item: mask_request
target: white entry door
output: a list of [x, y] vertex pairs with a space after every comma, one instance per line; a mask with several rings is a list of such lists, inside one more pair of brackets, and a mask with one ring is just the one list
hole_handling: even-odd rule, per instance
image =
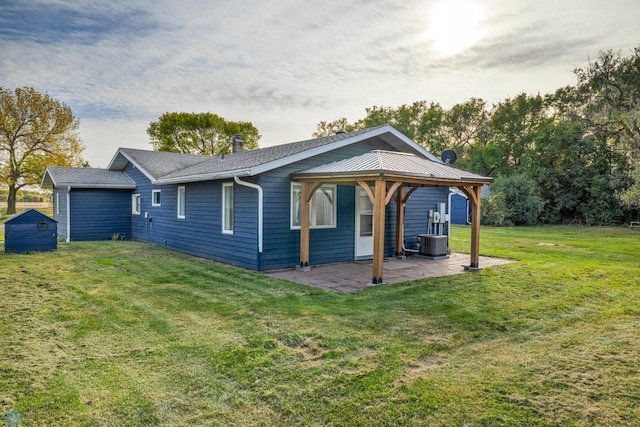
[[358, 259], [372, 257], [373, 255], [373, 206], [365, 190], [359, 187], [356, 187], [355, 214], [355, 227], [356, 231], [355, 236], [355, 257]]

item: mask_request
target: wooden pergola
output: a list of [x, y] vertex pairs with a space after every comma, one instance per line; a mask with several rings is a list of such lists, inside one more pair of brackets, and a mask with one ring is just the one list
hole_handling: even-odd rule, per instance
[[[436, 170], [451, 169], [437, 175], [428, 171], [421, 173], [414, 168], [410, 171], [397, 168], [390, 170], [386, 165], [375, 170], [346, 170], [338, 163], [293, 174], [292, 179], [301, 183], [300, 267], [309, 267], [310, 223], [310, 202], [314, 192], [324, 184], [338, 184], [360, 186], [367, 194], [373, 206], [374, 217], [373, 236], [373, 261], [372, 284], [383, 283], [384, 241], [386, 205], [393, 199], [396, 205], [395, 255], [403, 254], [404, 225], [404, 207], [411, 196], [418, 188], [431, 186], [458, 187], [468, 198], [472, 207], [470, 263], [468, 269], [479, 269], [481, 186], [490, 183], [493, 179], [470, 173], [448, 173], [452, 171], [465, 172], [443, 164], [437, 164]], [[426, 159], [419, 159], [423, 162], [436, 163]], [[353, 164], [353, 159], [348, 159], [346, 164]]]

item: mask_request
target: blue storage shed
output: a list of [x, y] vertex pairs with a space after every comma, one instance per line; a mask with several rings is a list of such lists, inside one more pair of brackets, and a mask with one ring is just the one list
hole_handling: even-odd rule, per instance
[[[466, 225], [470, 225], [472, 220], [473, 207], [471, 202], [470, 202], [465, 194], [458, 189], [451, 188], [449, 192], [450, 202], [450, 220], [451, 224]], [[491, 195], [490, 186], [486, 185], [481, 188], [481, 199], [488, 199]]]
[[5, 252], [12, 253], [19, 253], [35, 251], [49, 251], [57, 249], [57, 221], [50, 217], [34, 209], [27, 209], [4, 221], [5, 227]]
[[456, 191], [451, 190], [450, 199], [450, 220], [451, 224], [466, 225], [470, 224], [472, 211], [471, 210], [471, 205], [466, 195], [462, 192]]

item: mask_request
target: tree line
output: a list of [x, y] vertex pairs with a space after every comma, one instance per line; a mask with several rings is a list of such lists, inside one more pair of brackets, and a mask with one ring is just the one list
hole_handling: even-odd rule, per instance
[[[314, 137], [390, 124], [436, 155], [448, 149], [455, 151], [459, 160], [456, 167], [493, 177], [492, 196], [483, 203], [483, 221], [497, 225], [530, 225], [539, 223], [616, 224], [635, 219], [640, 215], [640, 46], [625, 54], [610, 50], [602, 52], [585, 66], [575, 69], [576, 82], [546, 95], [523, 93], [492, 105], [476, 97], [445, 110], [438, 102], [419, 101], [397, 107], [375, 106], [365, 109], [365, 117], [351, 123], [345, 118], [318, 123]], [[28, 87], [11, 90], [0, 86], [0, 184], [8, 188], [7, 213], [14, 213], [17, 194], [22, 187], [39, 183], [47, 165], [72, 166], [89, 166], [80, 156], [84, 147], [77, 132], [79, 121], [64, 103]], [[211, 113], [165, 113], [146, 130], [154, 150], [206, 155], [217, 155], [230, 152], [232, 135], [238, 133], [245, 137], [245, 149], [257, 149], [260, 133], [251, 122], [233, 122]]]
[[[22, 188], [39, 184], [47, 166], [90, 167], [81, 157], [84, 147], [78, 133], [79, 119], [75, 117], [70, 107], [46, 93], [42, 93], [31, 87], [17, 88], [13, 91], [0, 86], [0, 186], [7, 188], [7, 214], [16, 214], [16, 204]], [[244, 135], [244, 148], [248, 150], [257, 148], [261, 136], [253, 123], [229, 121], [213, 113], [165, 113], [157, 121], [151, 122], [147, 130], [151, 144], [155, 150], [204, 155], [216, 155], [231, 152], [232, 135], [238, 134]]]
[[345, 118], [318, 123], [314, 136], [319, 137], [386, 124], [390, 124], [435, 155], [449, 149], [455, 151], [459, 160], [455, 166], [494, 178], [491, 197], [483, 202], [483, 218], [486, 223], [498, 225], [520, 225], [569, 223], [595, 225], [618, 224], [638, 217], [640, 205], [640, 46], [626, 55], [610, 50], [602, 52], [585, 66], [574, 70], [576, 82], [546, 95], [523, 93], [492, 105], [476, 97], [445, 110], [438, 102], [419, 101], [397, 107], [373, 106], [365, 109], [365, 117], [351, 123]]

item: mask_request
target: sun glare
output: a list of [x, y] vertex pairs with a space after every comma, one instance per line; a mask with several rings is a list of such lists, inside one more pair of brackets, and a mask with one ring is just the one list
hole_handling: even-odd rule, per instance
[[433, 7], [430, 14], [429, 25], [425, 35], [432, 43], [435, 50], [445, 56], [451, 56], [463, 51], [473, 46], [483, 37], [484, 33], [480, 25], [484, 17], [482, 8], [475, 2], [464, 0], [443, 0]]

